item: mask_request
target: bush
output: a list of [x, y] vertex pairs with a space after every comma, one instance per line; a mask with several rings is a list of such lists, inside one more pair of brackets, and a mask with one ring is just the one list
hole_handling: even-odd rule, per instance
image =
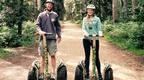
[[4, 26], [2, 27], [0, 27], [0, 47], [6, 47], [8, 45], [7, 38], [8, 38], [10, 29], [8, 27]]
[[21, 45], [21, 43], [20, 45], [21, 39], [17, 34], [15, 26], [14, 28], [8, 28], [7, 26], [3, 26], [2, 28], [1, 26], [1, 30], [0, 35], [1, 33], [0, 38], [0, 45], [1, 43], [0, 47], [17, 47]]
[[24, 27], [23, 31], [23, 35], [21, 40], [23, 40], [21, 42], [23, 46], [30, 46], [34, 44], [34, 38], [35, 40], [34, 34], [36, 30], [35, 25], [35, 23], [28, 21], [29, 22], [25, 22], [23, 25], [23, 29]]
[[0, 48], [0, 58], [4, 59], [5, 58], [11, 55], [11, 52], [10, 51], [6, 49]]
[[17, 34], [17, 30], [16, 25], [15, 27], [10, 29], [9, 34], [6, 38], [6, 42], [8, 42], [8, 45], [6, 46], [11, 47], [18, 47], [22, 45], [21, 42], [21, 37]]
[[17, 26], [13, 27], [14, 28], [9, 28], [6, 26], [0, 27], [0, 47], [12, 47], [25, 46], [32, 45], [34, 43], [34, 39], [35, 25], [33, 22], [28, 21], [29, 22], [25, 22], [23, 25], [23, 32], [22, 36], [18, 36], [17, 31]]
[[131, 44], [132, 43], [136, 48], [144, 49], [144, 23], [143, 23], [138, 26], [133, 27], [130, 33], [132, 34], [129, 35], [131, 39], [129, 40]]
[[120, 47], [125, 48], [131, 48], [144, 49], [144, 44], [143, 46], [144, 42], [144, 22], [143, 24], [139, 24], [136, 22], [121, 23], [109, 24], [109, 23], [107, 20], [104, 24], [104, 31], [106, 36], [110, 36], [108, 37], [112, 42], [116, 42], [116, 45], [117, 43]]
[[144, 22], [144, 3], [143, 6], [140, 6], [135, 9], [136, 13], [135, 11], [136, 16], [136, 20], [142, 22]]

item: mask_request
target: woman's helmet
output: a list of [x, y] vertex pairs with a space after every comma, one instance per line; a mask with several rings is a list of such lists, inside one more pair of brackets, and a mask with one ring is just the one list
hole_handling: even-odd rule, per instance
[[89, 4], [87, 7], [87, 9], [96, 9], [94, 5], [93, 4]]
[[52, 0], [46, 0], [46, 3], [50, 3], [54, 4], [55, 2]]

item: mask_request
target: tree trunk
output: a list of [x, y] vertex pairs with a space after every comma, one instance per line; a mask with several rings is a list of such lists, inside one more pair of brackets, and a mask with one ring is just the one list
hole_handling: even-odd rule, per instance
[[23, 13], [23, 6], [24, 0], [21, 0], [20, 3], [21, 7], [20, 5], [19, 12], [19, 16], [20, 14], [19, 18], [20, 18], [17, 25], [18, 25], [18, 35], [21, 36], [22, 34], [22, 29], [23, 17], [21, 16]]
[[123, 0], [124, 4], [123, 2], [123, 8], [124, 10], [123, 15], [124, 13], [124, 18], [127, 19], [128, 15], [128, 5], [127, 7], [128, 3], [128, 0]]
[[19, 16], [20, 14], [19, 18], [20, 18], [17, 25], [18, 25], [18, 35], [21, 36], [22, 34], [22, 28], [23, 18], [22, 14], [23, 16], [23, 6], [24, 0], [21, 0], [20, 3], [21, 7], [20, 5], [19, 12]]
[[132, 0], [132, 12], [134, 16], [135, 14], [135, 10], [137, 6], [137, 0]]
[[38, 0], [34, 0], [34, 6], [37, 7], [37, 3], [38, 5], [37, 1]]
[[37, 8], [40, 12], [41, 8], [41, 0], [37, 0]]
[[22, 22], [19, 22], [18, 25], [18, 35], [21, 36], [22, 34]]
[[98, 0], [99, 4], [99, 17], [101, 18], [102, 15], [101, 10], [101, 0]]
[[116, 22], [118, 19], [118, 1], [117, 0], [113, 0], [112, 5], [112, 9], [113, 7], [112, 12], [113, 18], [113, 22]]

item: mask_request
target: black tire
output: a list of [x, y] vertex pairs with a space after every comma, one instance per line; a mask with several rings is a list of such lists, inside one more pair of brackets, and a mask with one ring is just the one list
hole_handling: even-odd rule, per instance
[[77, 66], [75, 70], [75, 76], [74, 80], [83, 80], [83, 69], [81, 65], [80, 64], [78, 65]]
[[67, 80], [67, 67], [62, 63], [58, 66], [57, 71], [57, 80]]
[[104, 80], [113, 80], [113, 70], [109, 64], [108, 67], [107, 65], [104, 71]]
[[36, 68], [33, 67], [28, 73], [28, 77], [27, 80], [38, 80], [37, 77], [38, 79], [37, 75], [38, 75], [36, 71], [37, 71]]

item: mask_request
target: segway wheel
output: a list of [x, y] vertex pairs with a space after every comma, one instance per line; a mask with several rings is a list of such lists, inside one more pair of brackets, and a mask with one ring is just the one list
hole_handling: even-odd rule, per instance
[[108, 67], [107, 65], [104, 71], [104, 80], [113, 80], [113, 70], [109, 64]]
[[57, 78], [56, 76], [57, 80], [67, 80], [67, 67], [62, 63], [58, 66], [57, 71]]
[[35, 68], [34, 68], [28, 72], [28, 75], [27, 80], [35, 80], [39, 77], [37, 77], [37, 73]]
[[73, 80], [84, 80], [83, 77], [83, 69], [81, 65], [80, 64], [78, 65], [77, 66], [75, 70], [75, 79]]
[[27, 80], [38, 80], [39, 70], [39, 61], [35, 60], [34, 62], [33, 60], [32, 66], [29, 71], [28, 74]]

